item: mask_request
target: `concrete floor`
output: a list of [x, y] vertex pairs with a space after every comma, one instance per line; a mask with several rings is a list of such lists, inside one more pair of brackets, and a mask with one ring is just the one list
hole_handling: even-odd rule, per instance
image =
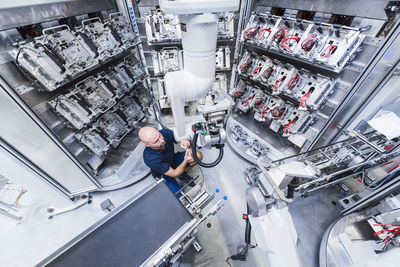
[[[58, 216], [48, 221], [45, 202], [31, 210], [32, 214], [27, 221], [19, 225], [13, 225], [0, 222], [2, 228], [0, 232], [1, 266], [32, 266], [36, 264], [105, 215], [99, 206], [102, 201], [108, 198], [117, 206], [121, 204], [154, 180], [149, 176], [140, 182], [126, 188], [109, 192], [94, 193], [92, 205], [86, 205], [72, 212]], [[237, 253], [244, 244], [244, 236], [245, 222], [242, 218], [242, 214], [246, 212], [246, 199], [245, 194], [248, 186], [243, 177], [243, 171], [251, 165], [235, 154], [227, 145], [224, 157], [217, 167], [203, 170], [205, 185], [211, 193], [218, 189], [213, 203], [227, 195], [224, 207], [214, 216], [210, 218], [199, 227], [198, 239], [202, 249], [198, 254], [191, 246], [182, 259], [179, 266], [229, 266], [226, 260], [229, 256]], [[339, 209], [330, 202], [341, 197], [335, 189], [329, 189], [312, 195], [305, 199], [300, 199], [289, 205], [300, 241], [299, 246], [299, 253], [303, 266], [318, 266], [319, 243], [325, 230], [334, 219], [339, 216]], [[230, 261], [231, 266], [239, 267], [244, 266], [267, 266], [264, 253], [258, 248], [249, 249], [248, 261]], [[210, 162], [217, 157], [217, 150], [204, 150], [205, 161]], [[211, 227], [207, 228], [206, 223], [211, 223]]]
[[[209, 220], [212, 228], [207, 228], [205, 223], [199, 229], [198, 240], [203, 249], [199, 254], [192, 248], [188, 250], [182, 259], [180, 266], [229, 266], [226, 259], [240, 250], [244, 243], [244, 236], [245, 222], [242, 218], [242, 214], [246, 212], [246, 190], [248, 186], [243, 177], [243, 170], [252, 165], [235, 154], [227, 145], [223, 160], [216, 168], [203, 169], [206, 187], [211, 191], [218, 188], [220, 192], [215, 198], [220, 198], [225, 194], [228, 198], [224, 206], [216, 215]], [[289, 206], [297, 232], [299, 240], [298, 245], [298, 253], [303, 266], [319, 266], [318, 262], [320, 242], [325, 231], [328, 227], [340, 214], [339, 208], [331, 202], [343, 197], [334, 187], [311, 195], [307, 198], [294, 201]], [[268, 266], [264, 252], [258, 248], [249, 249], [247, 261], [230, 261], [231, 266], [239, 267], [246, 266]], [[205, 159], [215, 159], [217, 155], [217, 150], [204, 150]]]
[[[185, 254], [182, 260], [181, 266], [229, 266], [226, 261], [228, 257], [238, 252], [244, 243], [244, 238], [245, 222], [242, 218], [242, 214], [246, 212], [246, 190], [248, 186], [243, 177], [243, 171], [251, 165], [240, 158], [226, 145], [224, 156], [221, 162], [217, 167], [208, 169], [203, 168], [203, 172], [205, 179], [205, 185], [210, 192], [219, 189], [220, 193], [216, 194], [216, 199], [221, 199], [225, 194], [228, 198], [224, 205], [216, 216], [210, 218], [211, 228], [206, 227], [207, 222], [202, 225], [199, 229], [198, 240], [203, 249], [199, 254], [192, 248]], [[251, 249], [247, 261], [243, 262], [239, 261], [230, 261], [232, 266], [266, 266], [263, 253], [257, 249]], [[210, 162], [217, 157], [217, 150], [203, 150], [204, 158], [204, 162]]]

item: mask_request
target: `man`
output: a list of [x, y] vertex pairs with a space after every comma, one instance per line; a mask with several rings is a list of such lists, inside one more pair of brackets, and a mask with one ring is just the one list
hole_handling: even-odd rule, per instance
[[[176, 179], [189, 171], [196, 163], [192, 157], [190, 140], [183, 140], [179, 142], [179, 145], [187, 151], [183, 152], [174, 153], [174, 143], [177, 143], [171, 130], [165, 129], [159, 131], [152, 127], [147, 126], [140, 129], [138, 134], [140, 139], [146, 147], [143, 154], [144, 163], [152, 170], [153, 177], [163, 177], [171, 190], [175, 193], [181, 188]], [[202, 153], [200, 151], [196, 151], [197, 156], [201, 161], [202, 157]], [[178, 197], [180, 197], [179, 193]]]

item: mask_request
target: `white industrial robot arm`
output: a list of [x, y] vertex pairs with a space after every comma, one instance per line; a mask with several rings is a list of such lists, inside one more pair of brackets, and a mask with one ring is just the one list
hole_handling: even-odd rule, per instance
[[184, 71], [169, 72], [165, 76], [165, 88], [170, 101], [175, 124], [174, 133], [176, 140], [181, 140], [188, 136], [187, 131], [184, 109], [185, 102], [197, 100], [205, 96], [212, 86], [214, 81], [215, 72], [217, 33], [217, 17], [216, 12], [225, 12], [238, 10], [239, 4], [239, 0], [177, 0], [173, 1], [167, 0], [160, 0], [160, 8], [166, 13], [179, 15], [182, 32], [182, 42], [184, 57]]

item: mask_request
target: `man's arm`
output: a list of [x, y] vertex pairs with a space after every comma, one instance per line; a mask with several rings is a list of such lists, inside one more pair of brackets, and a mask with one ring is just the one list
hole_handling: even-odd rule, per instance
[[164, 174], [171, 177], [177, 178], [183, 174], [185, 170], [187, 164], [190, 157], [189, 153], [188, 155], [188, 149], [185, 154], [184, 160], [182, 162], [178, 167], [174, 169], [171, 167], [170, 166], [169, 170], [165, 173]]

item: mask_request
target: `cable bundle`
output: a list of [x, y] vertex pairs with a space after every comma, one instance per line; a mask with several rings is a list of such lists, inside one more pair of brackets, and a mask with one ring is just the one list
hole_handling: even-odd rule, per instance
[[253, 72], [253, 78], [254, 78], [258, 75], [262, 68], [263, 67], [259, 66], [255, 68]]
[[323, 52], [322, 54], [321, 52], [321, 57], [328, 58], [336, 51], [337, 47], [338, 46], [334, 45], [331, 44], [327, 46]]
[[237, 91], [235, 91], [231, 93], [234, 98], [239, 98], [243, 96], [245, 92], [243, 91], [235, 90]]
[[293, 119], [295, 120], [290, 121], [286, 124], [285, 125], [283, 129], [283, 134], [289, 134], [290, 132], [290, 126], [297, 121], [297, 119]]
[[275, 41], [278, 43], [283, 39], [284, 39], [286, 34], [287, 34], [288, 28], [282, 28], [280, 29], [274, 34], [273, 39]]
[[286, 78], [286, 76], [281, 77], [283, 78], [278, 79], [275, 83], [273, 87], [273, 92], [277, 92], [277, 90], [280, 85]]
[[292, 91], [292, 90], [298, 83], [300, 79], [300, 77], [299, 73], [296, 73], [289, 81], [287, 85], [287, 89], [290, 91]]
[[253, 62], [249, 61], [244, 63], [239, 67], [242, 74], [243, 73], [245, 72], [251, 67], [252, 63]]
[[263, 79], [268, 80], [271, 76], [274, 70], [272, 67], [269, 67], [263, 72], [262, 77]]
[[314, 33], [310, 35], [302, 42], [301, 47], [303, 50], [307, 52], [311, 51], [314, 46], [318, 43], [318, 35], [315, 33]]
[[243, 102], [243, 107], [245, 107], [249, 105], [249, 103], [248, 103], [250, 99], [251, 101], [254, 97], [254, 94], [250, 96]]
[[287, 50], [290, 50], [296, 44], [300, 41], [301, 38], [299, 36], [292, 34], [288, 35], [285, 35], [282, 40], [280, 46], [281, 44], [281, 47]]
[[263, 110], [260, 114], [260, 119], [264, 119], [267, 114], [267, 113], [269, 110], [269, 108], [267, 108]]
[[265, 99], [261, 98], [260, 97], [257, 101], [256, 99], [255, 106], [255, 107], [259, 109], [263, 107], [265, 103]]
[[[281, 108], [277, 107], [272, 110], [271, 111], [271, 112], [273, 116], [273, 117], [278, 118], [280, 118], [283, 114], [283, 112], [279, 109]], [[277, 108], [278, 112], [276, 113], [275, 111]]]
[[245, 41], [257, 34], [259, 30], [259, 26], [256, 25], [256, 26], [251, 27], [245, 30], [243, 34], [243, 41]]
[[300, 104], [299, 106], [300, 108], [303, 107], [306, 109], [307, 109], [307, 99], [311, 92], [311, 89], [309, 90], [302, 96], [300, 100]]
[[374, 224], [374, 226], [378, 226], [385, 227], [383, 230], [376, 232], [375, 232], [373, 236], [376, 237], [376, 236], [385, 234], [386, 235], [384, 241], [383, 239], [383, 244], [384, 244], [383, 248], [386, 249], [387, 245], [388, 245], [389, 241], [393, 240], [394, 237], [397, 237], [400, 232], [400, 225], [390, 224]]
[[[268, 28], [264, 28], [260, 30], [258, 34], [258, 39], [259, 41], [263, 41], [266, 37], [267, 39], [271, 33], [271, 30]], [[268, 32], [268, 36], [265, 36], [265, 32]]]

